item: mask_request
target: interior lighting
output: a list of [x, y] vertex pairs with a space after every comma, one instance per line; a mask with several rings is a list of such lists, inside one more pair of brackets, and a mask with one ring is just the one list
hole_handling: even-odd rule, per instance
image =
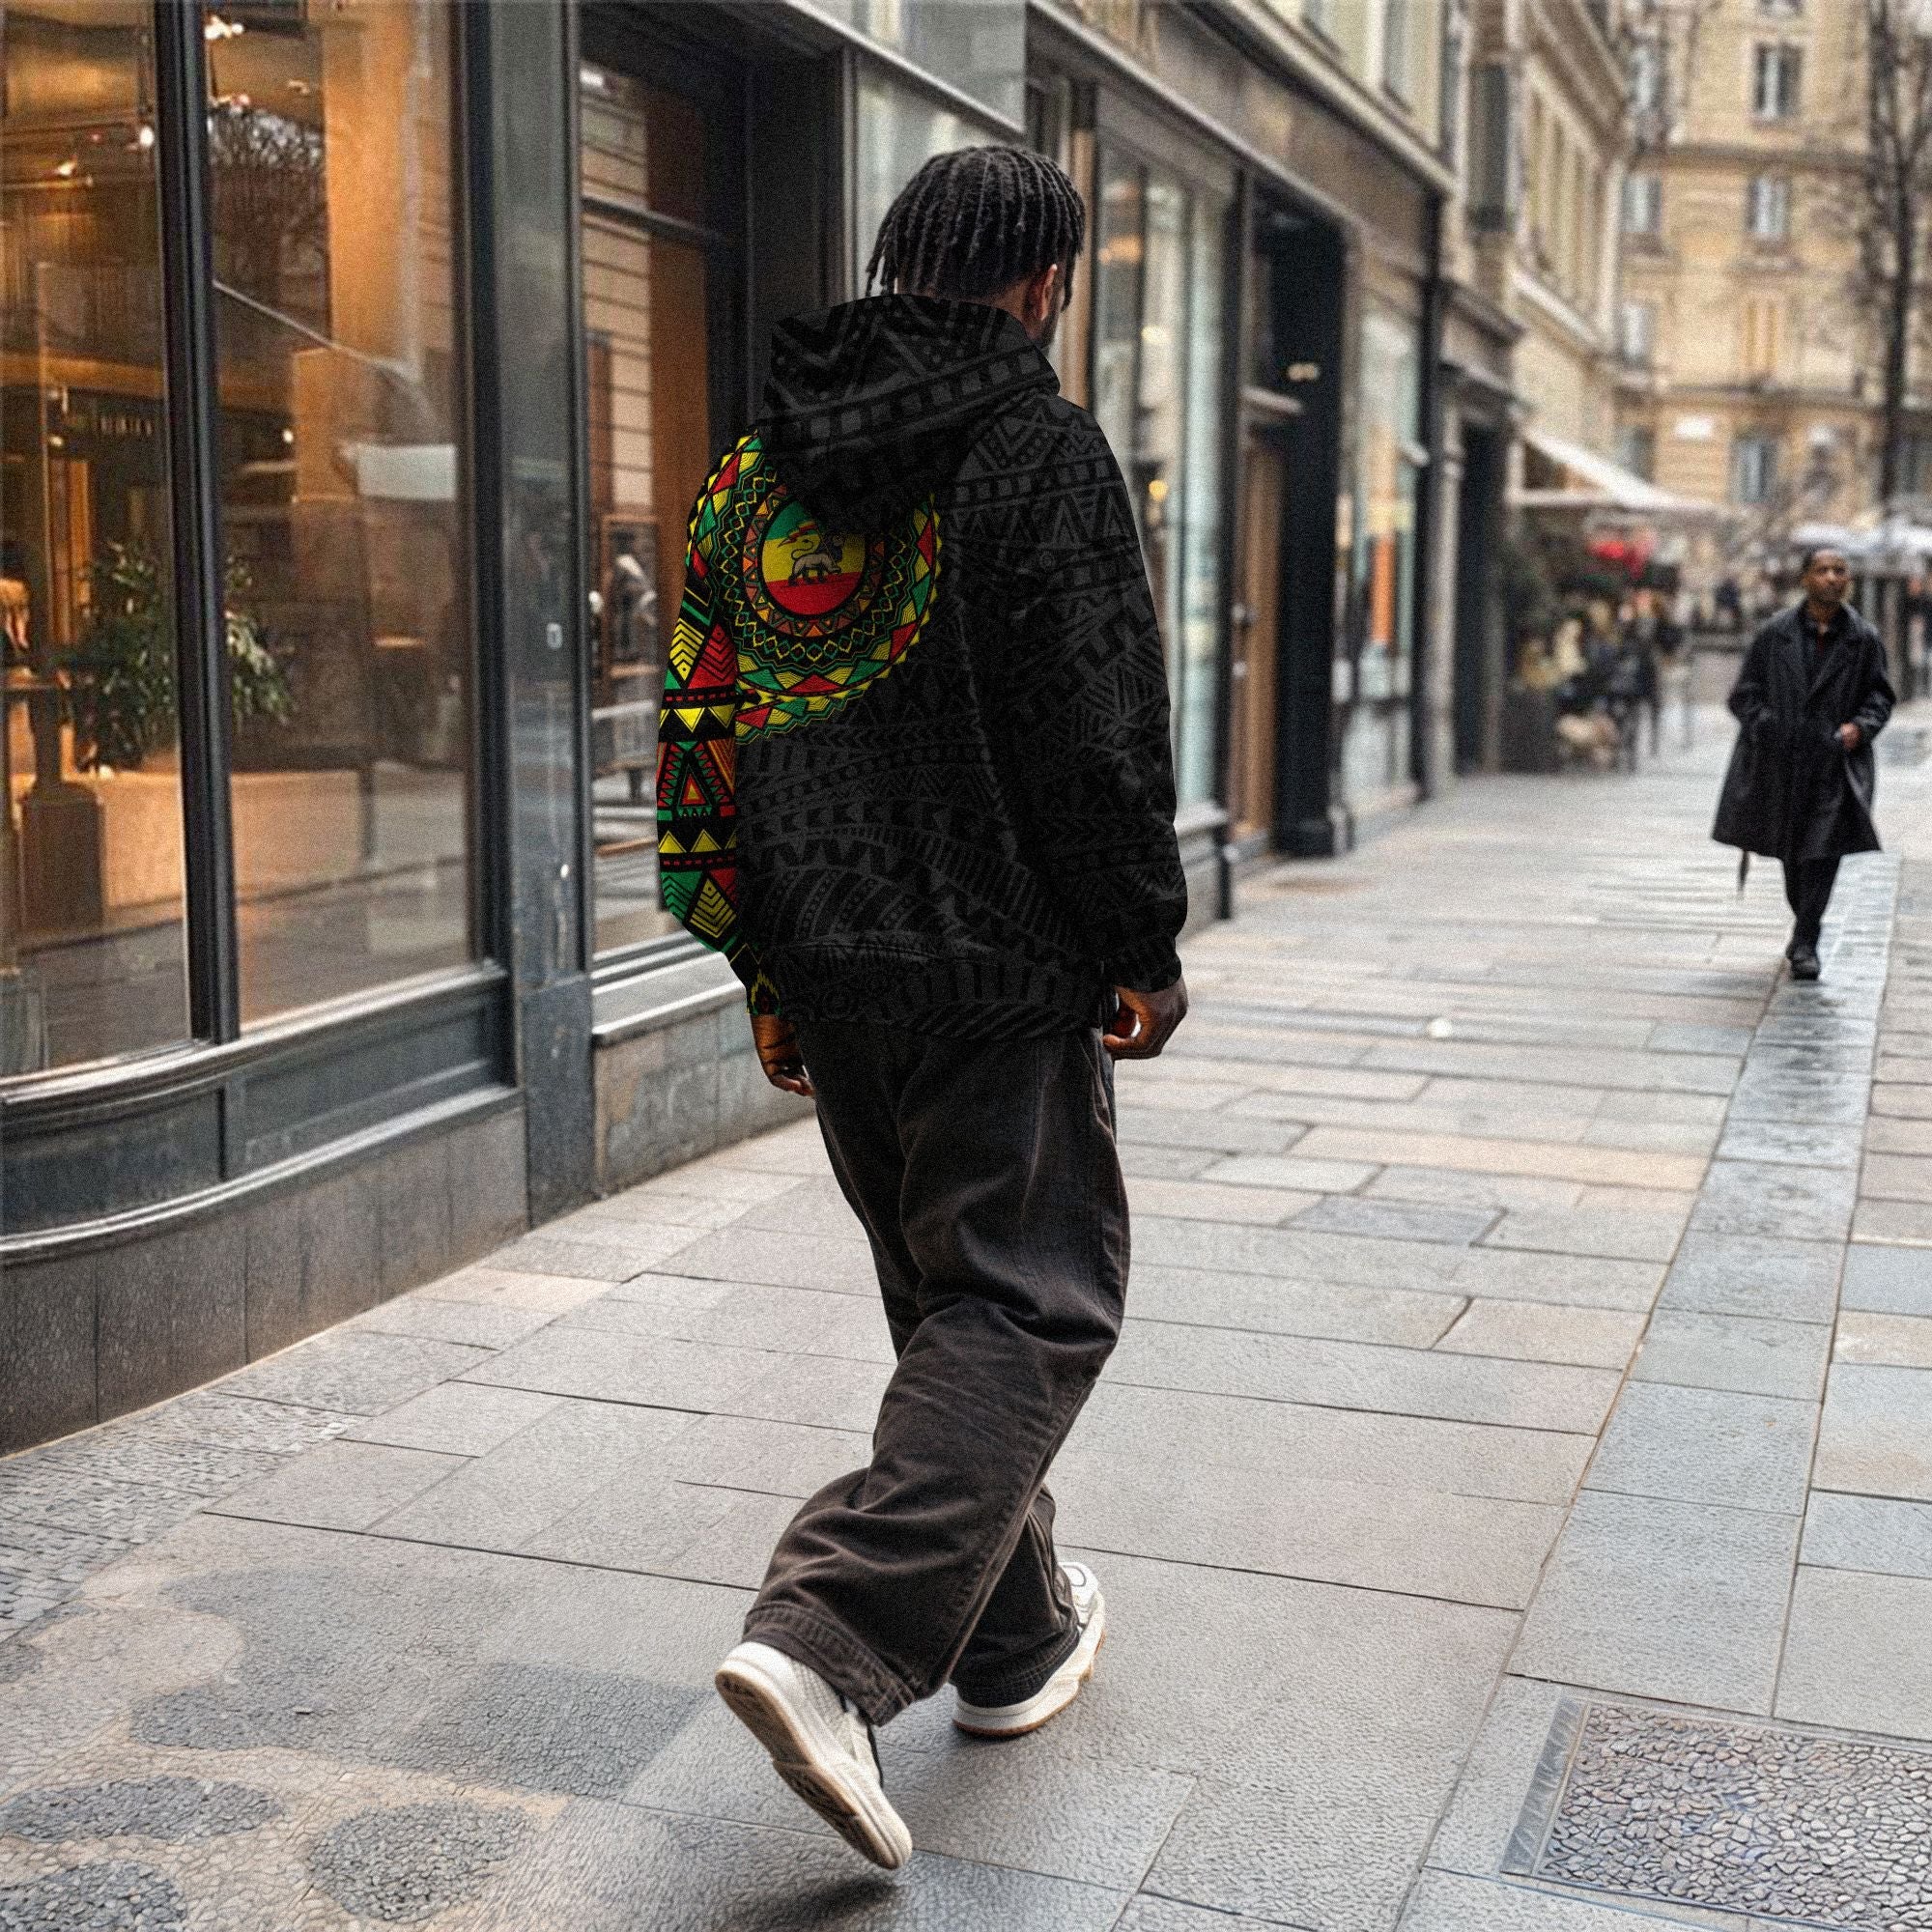
[[239, 37], [246, 31], [245, 23], [230, 20], [215, 13], [210, 13], [204, 30], [206, 42], [214, 43]]

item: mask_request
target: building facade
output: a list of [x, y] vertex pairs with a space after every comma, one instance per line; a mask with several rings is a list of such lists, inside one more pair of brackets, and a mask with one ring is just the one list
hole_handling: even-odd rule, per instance
[[1443, 690], [1436, 711], [1441, 761], [1463, 770], [1495, 770], [1501, 759], [1504, 698], [1511, 672], [1497, 562], [1513, 507], [1574, 497], [1580, 466], [1600, 481], [1614, 469], [1618, 437], [1618, 223], [1630, 132], [1624, 64], [1605, 8], [1589, 0], [1472, 0], [1461, 22], [1464, 73], [1458, 196], [1445, 236], [1450, 360], [1458, 375], [1446, 408], [1445, 453], [1457, 484], [1457, 539], [1444, 544], [1441, 601], [1453, 613], [1453, 644], [1437, 663]]
[[8, 0], [0, 149], [6, 799], [0, 882], [0, 1451], [103, 1419], [239, 1366], [645, 1175], [797, 1111], [758, 1076], [735, 980], [658, 906], [651, 779], [665, 641], [679, 592], [685, 511], [712, 458], [754, 414], [771, 324], [852, 295], [890, 197], [927, 155], [977, 140], [1031, 140], [1065, 162], [1093, 211], [1093, 249], [1055, 355], [1065, 386], [1105, 423], [1132, 486], [1170, 658], [1183, 843], [1197, 919], [1224, 913], [1244, 860], [1341, 847], [1426, 788], [1443, 372], [1439, 242], [1458, 67], [1439, 9], [1393, 0], [1241, 0], [1196, 8], [1098, 0], [908, 0], [471, 6], [445, 0]]
[[1854, 9], [1818, 0], [1707, 0], [1697, 9], [1643, 8], [1635, 16], [1634, 86], [1642, 146], [1632, 161], [1623, 205], [1625, 268], [1620, 323], [1624, 370], [1620, 410], [1624, 460], [1671, 492], [1733, 508], [1746, 550], [1753, 533], [1853, 515], [1868, 502], [1878, 400], [1872, 336], [1857, 292], [1856, 173], [1864, 137], [1865, 58]]

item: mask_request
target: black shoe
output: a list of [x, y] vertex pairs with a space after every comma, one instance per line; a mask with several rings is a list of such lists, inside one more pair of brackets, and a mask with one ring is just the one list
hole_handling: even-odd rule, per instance
[[1795, 945], [1788, 955], [1791, 977], [1795, 981], [1817, 981], [1821, 976], [1821, 966], [1817, 952], [1810, 946]]

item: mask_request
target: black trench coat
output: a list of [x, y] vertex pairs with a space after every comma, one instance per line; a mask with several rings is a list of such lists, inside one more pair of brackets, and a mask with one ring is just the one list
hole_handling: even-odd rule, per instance
[[[1871, 815], [1875, 785], [1873, 743], [1896, 702], [1878, 631], [1847, 607], [1842, 634], [1821, 654], [1806, 628], [1801, 605], [1769, 621], [1755, 636], [1728, 701], [1742, 727], [1727, 770], [1713, 832], [1715, 840], [1767, 857], [1802, 862], [1881, 849]], [[1861, 726], [1861, 743], [1847, 753], [1835, 733], [1847, 721]]]

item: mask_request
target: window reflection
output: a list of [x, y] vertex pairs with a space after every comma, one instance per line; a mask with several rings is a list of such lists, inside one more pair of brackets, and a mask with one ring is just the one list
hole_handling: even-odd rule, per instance
[[186, 1035], [182, 795], [177, 750], [151, 8], [121, 0], [8, 0], [0, 128], [0, 634], [5, 684], [0, 756], [0, 1074], [29, 1073], [165, 1044]]
[[939, 154], [996, 141], [1000, 137], [977, 121], [934, 104], [867, 70], [859, 86], [858, 156], [855, 225], [853, 235], [855, 286], [863, 289], [866, 268], [879, 226], [900, 189], [926, 160]]
[[1211, 802], [1215, 788], [1214, 734], [1224, 626], [1221, 590], [1221, 363], [1223, 205], [1166, 172], [1113, 151], [1102, 156], [1096, 269], [1094, 409], [1123, 470], [1138, 521], [1151, 588], [1166, 645], [1174, 713], [1179, 796], [1182, 807]]
[[220, 468], [235, 753], [232, 786], [243, 1016], [250, 1021], [465, 961], [471, 956], [469, 808], [471, 660], [460, 484], [449, 12], [439, 0], [340, 0], [327, 9], [256, 3], [207, 11]]
[[682, 590], [686, 519], [715, 454], [710, 415], [713, 277], [705, 247], [664, 233], [661, 216], [701, 231], [707, 212], [705, 124], [699, 103], [611, 70], [586, 64], [582, 75], [583, 261], [592, 603], [592, 739], [596, 947], [604, 952], [678, 930], [657, 895], [654, 771], [667, 643]]
[[1358, 639], [1354, 704], [1350, 709], [1342, 747], [1345, 791], [1353, 800], [1371, 800], [1410, 778], [1409, 700], [1412, 687], [1415, 525], [1420, 388], [1419, 327], [1414, 322], [1376, 305], [1364, 316], [1359, 402], [1362, 422], [1360, 497], [1351, 573], [1352, 616]]

